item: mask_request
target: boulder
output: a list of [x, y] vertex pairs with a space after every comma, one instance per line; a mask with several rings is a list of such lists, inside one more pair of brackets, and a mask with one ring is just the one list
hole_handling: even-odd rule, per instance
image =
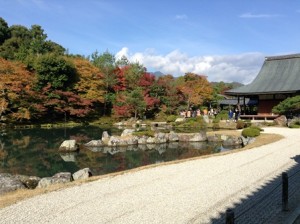
[[187, 119], [183, 118], [176, 118], [175, 122], [178, 123], [183, 122]]
[[146, 144], [147, 142], [148, 137], [146, 136], [142, 136], [138, 138], [138, 142], [139, 146], [141, 144]]
[[36, 188], [38, 184], [41, 179], [40, 177], [33, 176], [19, 175], [14, 176], [19, 179], [24, 185], [26, 188], [30, 189], [34, 189]]
[[38, 185], [38, 184], [41, 179], [41, 178], [38, 177], [36, 178], [29, 177], [26, 181], [25, 179], [25, 182], [22, 183], [27, 187], [25, 188], [31, 189], [35, 189]]
[[121, 135], [122, 136], [126, 136], [130, 135], [130, 137], [135, 130], [133, 129], [124, 129]]
[[168, 133], [168, 142], [175, 142], [179, 141], [179, 139], [178, 134], [173, 131], [170, 131], [169, 135]]
[[286, 127], [287, 125], [287, 120], [286, 116], [282, 115], [280, 116], [275, 119], [274, 120], [275, 124], [279, 125], [280, 126]]
[[60, 172], [51, 177], [45, 177], [40, 180], [38, 184], [37, 188], [45, 188], [49, 186], [54, 184], [67, 183], [72, 181], [72, 174], [69, 172]]
[[206, 141], [207, 139], [207, 137], [206, 132], [202, 132], [194, 134], [194, 136], [189, 140], [192, 142], [199, 142]]
[[223, 141], [223, 145], [224, 147], [229, 146], [233, 146], [242, 145], [243, 143], [242, 138], [237, 136], [228, 136], [228, 138], [227, 139]]
[[186, 142], [191, 142], [206, 141], [207, 139], [207, 137], [206, 132], [202, 131], [204, 132], [196, 133], [178, 133], [178, 135], [179, 141]]
[[109, 146], [115, 146], [119, 145], [120, 140], [119, 137], [115, 136], [111, 136], [108, 141], [107, 144]]
[[160, 133], [155, 133], [154, 137], [155, 139], [155, 143], [166, 143], [167, 142], [167, 138], [165, 133], [159, 132]]
[[209, 142], [220, 142], [224, 141], [222, 140], [220, 135], [212, 135], [207, 137]]
[[188, 142], [194, 135], [195, 134], [187, 133], [178, 133], [178, 138], [180, 142]]
[[85, 144], [85, 146], [90, 147], [100, 147], [104, 145], [103, 141], [101, 140], [91, 140], [91, 141]]
[[137, 145], [138, 143], [139, 138], [136, 136], [131, 135], [130, 137], [130, 135], [128, 136], [123, 140], [126, 140], [128, 146], [129, 145]]
[[149, 137], [146, 141], [147, 144], [155, 144], [156, 143], [156, 139], [153, 137]]
[[242, 145], [245, 146], [252, 143], [257, 139], [253, 137], [246, 137], [242, 136], [241, 135]]
[[8, 192], [14, 191], [18, 189], [24, 189], [26, 188], [24, 184], [23, 184], [21, 180], [14, 176], [10, 174], [6, 173], [0, 173], [0, 195], [4, 194]]
[[101, 141], [102, 139], [102, 141], [106, 146], [110, 138], [110, 136], [107, 131], [103, 131]]
[[83, 169], [82, 169], [74, 173], [72, 176], [74, 180], [80, 180], [87, 179], [92, 176], [92, 173], [90, 169], [89, 168], [85, 168]]
[[59, 150], [60, 151], [78, 151], [79, 149], [78, 144], [77, 146], [76, 140], [66, 140], [60, 145]]

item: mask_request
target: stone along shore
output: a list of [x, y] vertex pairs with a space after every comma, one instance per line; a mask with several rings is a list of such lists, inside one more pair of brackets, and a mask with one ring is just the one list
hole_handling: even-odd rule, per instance
[[174, 164], [170, 164], [129, 172], [124, 174], [105, 177], [96, 181], [30, 198], [0, 210], [0, 223], [210, 223], [215, 220], [228, 208], [236, 205], [253, 194], [284, 171], [290, 169], [298, 164], [293, 158], [300, 154], [299, 149], [300, 142], [299, 135], [299, 130], [284, 128], [266, 128], [264, 132], [282, 134], [285, 138], [277, 142], [248, 150], [244, 150], [224, 155], [201, 158]]

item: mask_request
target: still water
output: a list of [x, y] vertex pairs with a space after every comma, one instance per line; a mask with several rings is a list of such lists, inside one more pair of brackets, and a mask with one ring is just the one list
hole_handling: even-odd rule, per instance
[[107, 147], [97, 148], [84, 148], [76, 153], [62, 153], [58, 152], [58, 148], [64, 140], [75, 139], [79, 144], [83, 144], [93, 140], [101, 139], [102, 131], [108, 131], [109, 134], [117, 135], [121, 135], [121, 130], [115, 129], [105, 129], [95, 126], [79, 126], [81, 127], [49, 129], [33, 129], [9, 130], [0, 133], [0, 173], [7, 173], [27, 175], [43, 177], [51, 176], [59, 172], [69, 172], [73, 173], [83, 168], [89, 167], [94, 175], [100, 175], [134, 168], [151, 164], [183, 159], [220, 152], [223, 149], [221, 145], [216, 143], [176, 143], [153, 145], [134, 146], [118, 148], [111, 148]]

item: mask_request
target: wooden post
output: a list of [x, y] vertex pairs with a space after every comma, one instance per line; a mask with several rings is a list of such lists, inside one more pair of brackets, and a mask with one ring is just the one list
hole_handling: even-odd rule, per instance
[[234, 224], [234, 211], [231, 209], [227, 209], [226, 212], [226, 224]]
[[288, 176], [286, 172], [283, 172], [282, 175], [282, 211], [288, 211]]

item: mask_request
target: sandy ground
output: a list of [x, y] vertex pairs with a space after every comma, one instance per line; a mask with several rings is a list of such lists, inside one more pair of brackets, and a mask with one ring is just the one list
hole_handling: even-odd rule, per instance
[[220, 212], [224, 212], [229, 207], [246, 197], [282, 172], [296, 165], [296, 161], [292, 157], [299, 155], [300, 135], [299, 129], [277, 128], [264, 128], [266, 133], [275, 133], [285, 136], [282, 140], [263, 146], [224, 155], [197, 159], [180, 163], [165, 165], [107, 177], [88, 183], [48, 193], [24, 200], [0, 210], [0, 223], [122, 223], [210, 223], [213, 218], [218, 218]]

